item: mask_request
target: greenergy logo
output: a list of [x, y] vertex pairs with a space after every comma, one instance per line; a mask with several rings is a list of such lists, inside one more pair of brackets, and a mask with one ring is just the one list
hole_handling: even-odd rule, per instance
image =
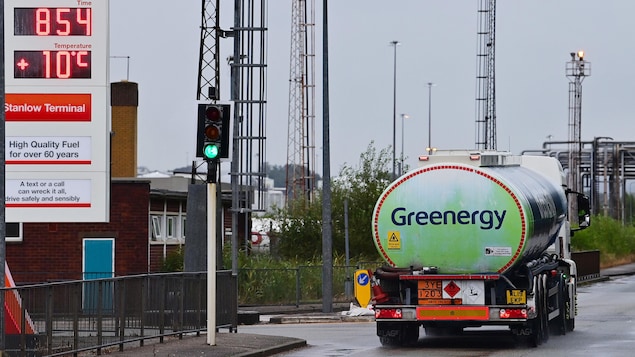
[[507, 210], [497, 211], [499, 210], [481, 210], [469, 211], [465, 210], [455, 211], [450, 210], [442, 211], [409, 211], [404, 207], [397, 207], [392, 211], [391, 216], [392, 223], [396, 226], [400, 226], [425, 225], [429, 224], [434, 225], [477, 225], [481, 230], [500, 229], [506, 216]]

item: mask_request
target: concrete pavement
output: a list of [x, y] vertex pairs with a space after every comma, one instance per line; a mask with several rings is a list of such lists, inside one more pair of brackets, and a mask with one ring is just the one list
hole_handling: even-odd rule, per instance
[[609, 268], [603, 269], [601, 271], [600, 276], [606, 277], [626, 275], [634, 275], [635, 273], [635, 263], [630, 263], [632, 264], [627, 264]]
[[[203, 334], [199, 336], [187, 336], [182, 339], [172, 338], [166, 338], [164, 343], [147, 341], [143, 347], [127, 347], [123, 352], [116, 351], [116, 346], [102, 353], [112, 356], [160, 357], [199, 357], [203, 356], [226, 357], [268, 356], [306, 346], [306, 340], [280, 336], [269, 336], [253, 334], [222, 332], [216, 332], [216, 346], [211, 346], [206, 343], [207, 336]], [[322, 313], [319, 305], [308, 305], [300, 308], [294, 307], [268, 307], [250, 308], [265, 316], [269, 323], [305, 323], [328, 322], [363, 321], [374, 321], [374, 316], [346, 316], [341, 314], [343, 304], [334, 309], [341, 312]], [[612, 277], [635, 274], [635, 263], [601, 270], [600, 279], [594, 279], [594, 281], [610, 279]]]
[[[240, 333], [240, 325], [237, 333], [230, 332], [226, 329], [222, 329], [215, 334], [216, 345], [212, 346], [207, 344], [207, 336], [204, 332], [199, 336], [184, 336], [181, 340], [176, 337], [165, 338], [164, 343], [159, 343], [157, 339], [146, 341], [144, 347], [129, 346], [125, 346], [124, 351], [118, 351], [118, 347], [114, 346], [103, 350], [102, 354], [112, 356], [157, 357], [199, 357], [203, 356], [226, 357], [268, 356], [306, 346], [306, 340], [281, 336], [274, 336]], [[260, 320], [273, 324], [294, 323], [356, 322], [363, 321], [374, 321], [374, 316], [347, 316], [342, 314], [343, 309], [348, 311], [349, 304], [334, 304], [334, 313], [321, 313], [321, 305], [305, 305], [300, 307], [290, 306], [265, 306], [248, 309], [257, 311], [260, 315]]]
[[182, 339], [174, 338], [166, 338], [163, 343], [147, 341], [143, 347], [127, 347], [120, 353], [115, 346], [102, 351], [102, 355], [117, 356], [154, 357], [203, 357], [207, 356], [224, 357], [268, 356], [306, 346], [306, 340], [279, 336], [267, 336], [263, 335], [223, 332], [216, 332], [216, 345], [212, 346], [207, 344], [207, 337], [204, 333], [199, 336], [186, 336]]

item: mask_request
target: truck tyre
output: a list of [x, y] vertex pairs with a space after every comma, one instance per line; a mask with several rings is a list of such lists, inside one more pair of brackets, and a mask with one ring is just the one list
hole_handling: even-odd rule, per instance
[[535, 297], [535, 301], [536, 317], [528, 322], [531, 329], [531, 333], [528, 338], [528, 345], [532, 347], [536, 347], [542, 344], [544, 338], [543, 325], [544, 312], [542, 306], [543, 294], [543, 290], [540, 277], [534, 277]]
[[570, 332], [574, 330], [575, 326], [575, 314], [570, 314], [569, 312], [571, 309], [571, 304], [575, 304], [576, 303], [575, 292], [575, 284], [574, 287], [574, 297], [569, 296], [569, 292], [568, 288], [565, 288], [566, 292], [565, 305], [567, 318], [566, 319], [566, 329]]
[[557, 282], [558, 286], [558, 292], [556, 297], [557, 305], [559, 311], [559, 315], [555, 319], [550, 322], [550, 331], [556, 335], [565, 335], [567, 331], [567, 318], [566, 320], [567, 312], [567, 308], [566, 304], [567, 298], [567, 292], [564, 279], [562, 275], [560, 275]]
[[419, 338], [419, 325], [415, 323], [403, 323], [377, 322], [377, 334], [382, 345], [383, 346], [393, 347], [408, 346], [416, 344]]
[[547, 278], [545, 274], [541, 274], [539, 277], [540, 285], [542, 289], [541, 299], [540, 300], [541, 304], [542, 318], [541, 318], [543, 338], [542, 337], [543, 342], [547, 342], [549, 339], [549, 320], [548, 301], [548, 297], [549, 289], [547, 285]]

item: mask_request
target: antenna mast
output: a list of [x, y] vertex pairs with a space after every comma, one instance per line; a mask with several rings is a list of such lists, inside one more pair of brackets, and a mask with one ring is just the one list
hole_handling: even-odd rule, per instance
[[287, 203], [298, 198], [303, 198], [306, 202], [310, 201], [315, 185], [315, 73], [315, 7], [314, 0], [292, 0], [292, 13], [289, 96], [288, 136], [287, 149], [286, 184], [286, 195]]
[[476, 148], [482, 150], [497, 150], [496, 135], [496, 116], [495, 93], [495, 18], [496, 0], [479, 0], [477, 34], [478, 43], [477, 50], [476, 116]]

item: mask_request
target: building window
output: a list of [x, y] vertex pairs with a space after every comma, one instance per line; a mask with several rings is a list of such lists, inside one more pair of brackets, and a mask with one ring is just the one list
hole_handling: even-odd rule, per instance
[[184, 240], [186, 236], [186, 217], [187, 216], [183, 215], [181, 217], [181, 224], [180, 228], [181, 236]]
[[185, 213], [170, 214], [154, 212], [151, 215], [151, 242], [161, 242], [177, 244], [183, 244], [185, 237]]
[[162, 229], [162, 217], [157, 215], [153, 215], [151, 216], [152, 228], [152, 240], [154, 241], [158, 241], [163, 240]]
[[22, 223], [16, 223], [6, 222], [6, 228], [5, 241], [8, 242], [21, 242], [23, 241], [22, 230]]
[[166, 238], [168, 239], [172, 239], [176, 238], [175, 236], [176, 222], [175, 224], [176, 218], [175, 216], [167, 216], [166, 219]]

